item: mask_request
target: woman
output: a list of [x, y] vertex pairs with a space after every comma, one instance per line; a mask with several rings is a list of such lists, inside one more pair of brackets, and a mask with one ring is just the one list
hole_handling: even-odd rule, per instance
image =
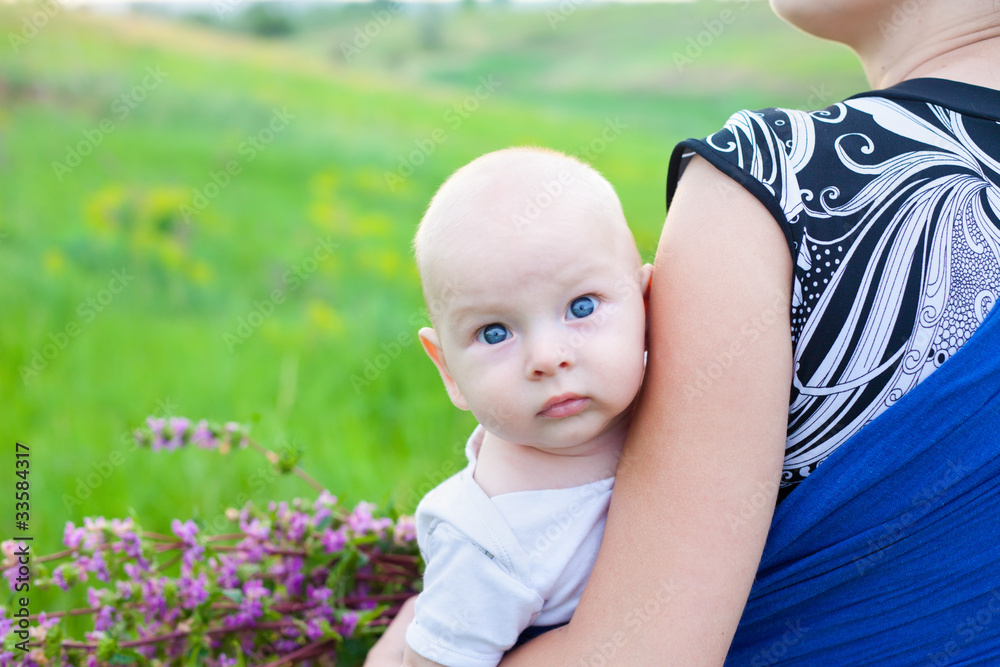
[[[510, 652], [502, 665], [660, 665], [743, 664], [957, 664], [1000, 657], [997, 452], [1000, 441], [1000, 324], [993, 307], [1000, 289], [1000, 3], [992, 0], [771, 0], [777, 14], [809, 33], [846, 44], [858, 53], [874, 91], [812, 114], [774, 110], [735, 114], [723, 130], [702, 142], [684, 142], [675, 154], [668, 186], [670, 205], [656, 260], [650, 303], [650, 352], [645, 383], [619, 472], [598, 561], [572, 621]], [[404, 613], [377, 650], [392, 651]]]

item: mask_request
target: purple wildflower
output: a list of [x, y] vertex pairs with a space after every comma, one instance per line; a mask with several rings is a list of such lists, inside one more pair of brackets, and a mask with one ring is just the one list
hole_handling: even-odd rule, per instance
[[186, 572], [190, 572], [193, 568], [195, 563], [201, 558], [205, 550], [203, 546], [198, 543], [196, 535], [198, 531], [198, 527], [193, 520], [189, 520], [183, 523], [178, 519], [174, 519], [171, 524], [171, 529], [173, 533], [179, 537], [186, 546], [183, 552], [182, 562]]
[[218, 585], [222, 588], [239, 588], [240, 582], [237, 572], [238, 567], [244, 560], [238, 555], [231, 556], [222, 554], [219, 558], [220, 566], [217, 571], [217, 579]]
[[262, 585], [260, 581], [252, 579], [246, 582], [243, 587], [243, 592], [244, 596], [240, 605], [240, 612], [235, 616], [239, 624], [252, 623], [263, 616], [263, 608], [262, 599], [270, 595], [270, 591]]
[[289, 653], [301, 647], [297, 640], [277, 640], [274, 644], [276, 650], [279, 655]]
[[337, 503], [337, 497], [333, 495], [324, 489], [321, 492], [317, 499], [313, 504], [313, 509], [317, 510], [321, 507], [334, 508]]
[[314, 513], [311, 522], [311, 526], [315, 528], [322, 524], [327, 518], [332, 516], [332, 511], [329, 507], [321, 506], [314, 510]]
[[291, 515], [288, 523], [288, 527], [286, 537], [289, 541], [295, 542], [299, 542], [302, 538], [306, 530], [309, 525], [310, 519], [309, 515], [301, 512], [296, 512]]
[[102, 603], [101, 598], [101, 591], [92, 587], [88, 587], [87, 594], [88, 605], [92, 608], [100, 607]]
[[355, 534], [362, 535], [373, 528], [373, 517], [372, 513], [376, 508], [375, 504], [361, 501], [347, 518], [347, 524]]
[[206, 574], [202, 571], [196, 579], [184, 574], [179, 581], [179, 592], [182, 607], [189, 609], [193, 609], [208, 599], [209, 594], [205, 587], [208, 582]]
[[335, 531], [330, 528], [326, 528], [323, 533], [321, 540], [327, 553], [333, 553], [341, 550], [347, 542], [347, 538], [345, 532], [345, 527], [342, 526]]
[[59, 565], [52, 572], [52, 581], [63, 590], [68, 590], [70, 586], [64, 575], [64, 565]]
[[315, 641], [321, 638], [324, 633], [322, 628], [318, 619], [312, 618], [306, 622], [306, 634], [310, 641]]
[[399, 545], [403, 545], [407, 543], [411, 543], [416, 540], [417, 532], [415, 517], [403, 515], [398, 518], [393, 534], [394, 542]]
[[259, 540], [265, 540], [269, 537], [271, 528], [268, 522], [262, 523], [259, 519], [255, 517], [249, 523], [241, 516], [239, 525], [242, 532], [249, 536]]
[[87, 533], [86, 528], [76, 528], [72, 522], [67, 521], [64, 531], [63, 543], [69, 549], [74, 550], [78, 549]]
[[340, 616], [340, 622], [339, 633], [346, 638], [352, 636], [357, 626], [358, 618], [356, 612], [346, 611]]
[[94, 621], [94, 626], [96, 630], [103, 631], [110, 630], [114, 625], [114, 620], [113, 616], [115, 609], [111, 606], [102, 606]]
[[153, 435], [151, 446], [151, 450], [156, 451], [165, 448], [166, 444], [163, 434], [164, 429], [166, 425], [166, 419], [149, 416], [146, 423]]
[[96, 551], [91, 557], [82, 556], [79, 561], [86, 571], [93, 572], [98, 579], [105, 582], [110, 581], [110, 575], [104, 555], [102, 551]]
[[184, 437], [190, 425], [190, 421], [186, 418], [182, 417], [169, 417], [169, 426], [172, 436], [169, 442], [165, 443], [165, 448], [169, 450], [175, 450], [180, 448], [184, 443]]
[[116, 592], [118, 596], [125, 600], [131, 599], [133, 591], [132, 586], [129, 582], [119, 580], [116, 583]]
[[210, 449], [217, 447], [218, 444], [212, 431], [209, 427], [206, 420], [203, 419], [198, 422], [190, 438], [190, 442], [201, 448]]

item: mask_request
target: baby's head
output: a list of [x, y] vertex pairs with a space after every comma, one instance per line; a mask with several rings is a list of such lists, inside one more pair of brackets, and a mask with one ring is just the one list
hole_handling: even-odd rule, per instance
[[651, 267], [643, 265], [614, 189], [595, 169], [559, 152], [534, 148], [511, 148], [487, 154], [456, 171], [438, 190], [420, 224], [413, 246], [433, 327], [420, 330], [421, 344], [437, 367], [455, 406], [470, 410], [491, 434], [515, 443], [553, 450], [578, 445], [610, 430], [625, 416], [639, 389], [644, 369], [645, 310]]

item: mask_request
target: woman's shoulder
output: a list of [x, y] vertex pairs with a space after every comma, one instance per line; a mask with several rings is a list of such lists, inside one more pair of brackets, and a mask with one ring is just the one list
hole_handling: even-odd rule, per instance
[[782, 226], [790, 225], [813, 199], [832, 187], [841, 198], [852, 190], [860, 191], [883, 166], [902, 156], [945, 152], [963, 157], [974, 154], [1000, 158], [995, 131], [1000, 119], [1000, 91], [947, 80], [914, 79], [885, 90], [860, 93], [822, 109], [810, 110], [775, 108], [736, 111], [717, 132], [700, 139], [680, 141], [671, 158], [667, 186], [668, 207], [688, 160], [694, 155], [701, 156], [760, 200]]

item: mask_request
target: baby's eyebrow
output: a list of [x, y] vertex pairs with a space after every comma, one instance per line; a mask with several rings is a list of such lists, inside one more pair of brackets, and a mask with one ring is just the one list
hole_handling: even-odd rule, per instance
[[492, 318], [501, 318], [500, 314], [505, 309], [499, 304], [488, 304], [468, 303], [463, 305], [453, 306], [446, 318], [451, 325], [456, 327], [461, 326], [466, 324], [468, 320], [484, 320]]

